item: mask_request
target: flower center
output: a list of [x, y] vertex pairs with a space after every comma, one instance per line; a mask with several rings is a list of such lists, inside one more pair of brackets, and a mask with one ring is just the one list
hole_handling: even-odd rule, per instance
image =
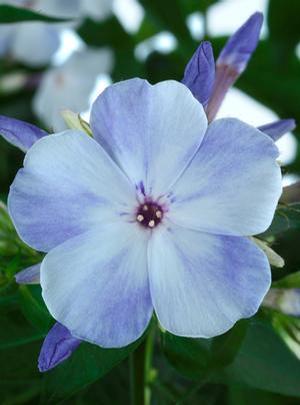
[[137, 222], [141, 225], [147, 228], [151, 229], [157, 226], [161, 221], [163, 217], [163, 211], [161, 207], [156, 203], [152, 202], [145, 202], [144, 204], [140, 205], [138, 209], [137, 208], [136, 218]]

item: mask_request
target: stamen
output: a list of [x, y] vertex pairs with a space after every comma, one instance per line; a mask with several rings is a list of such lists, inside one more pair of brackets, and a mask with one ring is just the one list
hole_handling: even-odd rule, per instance
[[138, 222], [143, 222], [144, 218], [144, 216], [140, 214], [138, 214], [136, 218]]
[[150, 201], [150, 199], [146, 199], [148, 200], [142, 204], [137, 208], [136, 215], [136, 221], [141, 225], [144, 227], [149, 229], [149, 228], [153, 229], [155, 227], [162, 221], [163, 217], [163, 209], [158, 203]]
[[155, 214], [158, 219], [162, 218], [162, 212], [159, 210], [157, 210]]

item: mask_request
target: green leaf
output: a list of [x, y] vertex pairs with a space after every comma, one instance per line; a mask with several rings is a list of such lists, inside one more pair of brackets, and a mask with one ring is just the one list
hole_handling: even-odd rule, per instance
[[0, 5], [0, 23], [14, 23], [28, 21], [40, 21], [50, 23], [55, 23], [59, 22], [70, 21], [69, 19], [65, 19], [47, 16], [37, 12], [30, 10], [26, 8], [21, 8], [8, 5]]
[[282, 278], [279, 280], [272, 283], [272, 287], [279, 288], [300, 288], [300, 271], [294, 273], [287, 275], [288, 276]]
[[41, 403], [56, 403], [60, 400], [65, 399], [102, 377], [123, 360], [139, 345], [144, 337], [126, 347], [119, 349], [103, 349], [98, 346], [86, 343], [82, 343], [69, 359], [54, 369], [48, 372], [45, 377], [45, 382], [44, 401]]
[[300, 39], [299, 23], [300, 5], [299, 0], [289, 0], [287, 7], [283, 7], [282, 0], [270, 0], [268, 12], [268, 23], [270, 34], [275, 46], [280, 47], [280, 51], [283, 51], [282, 57], [287, 51], [291, 52], [294, 51], [294, 48]]
[[224, 334], [216, 337], [212, 340], [211, 351], [211, 363], [214, 368], [224, 367], [233, 362], [234, 359], [246, 335], [247, 329], [249, 322], [246, 320], [241, 320], [232, 328]]
[[152, 18], [154, 23], [159, 26], [162, 30], [166, 30], [166, 29], [170, 31], [181, 40], [189, 43], [191, 40], [190, 34], [185, 21], [185, 17], [179, 1], [180, 0], [141, 0], [142, 5], [144, 6], [148, 13]]
[[282, 394], [287, 395], [300, 397], [300, 362], [295, 356], [287, 347], [280, 337], [276, 333], [268, 321], [253, 319], [248, 328], [246, 337], [234, 361], [226, 370], [225, 374], [220, 375], [218, 381], [224, 381], [224, 375], [228, 383], [233, 382], [246, 385], [255, 388]]
[[19, 292], [20, 306], [23, 313], [27, 320], [36, 328], [43, 333], [46, 334], [50, 328], [53, 320], [48, 311], [41, 296], [41, 289], [39, 285], [30, 285], [32, 286], [21, 285], [19, 288]]
[[0, 316], [0, 351], [11, 347], [22, 346], [35, 341], [42, 339], [44, 336], [44, 334], [36, 330], [31, 326], [28, 323], [24, 318], [20, 311], [13, 309], [5, 313], [1, 309]]
[[211, 340], [207, 339], [194, 339], [181, 337], [173, 335], [167, 332], [162, 334], [162, 345], [165, 356], [169, 362], [179, 373], [188, 378], [197, 379], [204, 377], [207, 373], [210, 356], [210, 350]]
[[300, 229], [300, 203], [295, 203], [285, 206], [281, 206], [277, 209], [271, 225], [265, 233], [260, 236], [264, 237], [274, 236], [293, 229]]
[[233, 361], [241, 345], [245, 335], [248, 321], [244, 320], [239, 322], [230, 330], [226, 333], [212, 339], [197, 339], [178, 337], [167, 332], [163, 334], [163, 347], [164, 353], [173, 367], [183, 375], [192, 379], [198, 379], [214, 373], [219, 369], [225, 367]]
[[115, 50], [118, 49], [126, 49], [133, 48], [134, 44], [132, 39], [130, 35], [126, 32], [118, 21], [114, 16], [102, 22], [97, 22], [91, 19], [86, 19], [80, 27], [77, 32], [86, 43], [91, 46], [95, 46], [99, 47], [104, 46], [109, 46]]

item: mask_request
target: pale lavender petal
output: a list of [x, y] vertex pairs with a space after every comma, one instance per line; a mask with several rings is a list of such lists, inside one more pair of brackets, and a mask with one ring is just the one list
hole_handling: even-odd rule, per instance
[[270, 286], [271, 280], [271, 274], [268, 261], [264, 253], [251, 242], [248, 238], [213, 235], [190, 230], [180, 227], [168, 226], [154, 232], [149, 244], [149, 273], [151, 296], [155, 311], [159, 321], [165, 329], [176, 335], [191, 337], [202, 337], [209, 338], [223, 333], [233, 326], [235, 322], [242, 318], [247, 318], [255, 314]]
[[25, 152], [38, 140], [44, 136], [48, 135], [48, 133], [31, 124], [25, 122], [20, 120], [0, 115], [0, 134], [10, 143]]
[[245, 70], [249, 60], [257, 45], [263, 20], [263, 16], [262, 13], [256, 12], [240, 27], [236, 33], [232, 35], [218, 57], [216, 64], [217, 65], [215, 82], [213, 91], [207, 107], [207, 114], [209, 122], [213, 120], [216, 115], [223, 100], [228, 90], [234, 83], [242, 72]]
[[57, 322], [51, 329], [48, 333], [43, 343], [40, 353], [38, 361], [38, 367], [40, 372], [45, 372], [55, 367], [64, 361], [71, 356], [73, 352], [77, 349], [81, 342], [81, 340], [74, 338], [71, 334], [69, 330], [62, 325]]
[[19, 272], [15, 275], [15, 279], [18, 284], [39, 284], [40, 282], [40, 270], [41, 262], [37, 264], [29, 267]]
[[31, 67], [40, 67], [49, 63], [55, 53], [59, 48], [61, 42], [60, 37], [60, 32], [61, 28], [57, 25], [48, 24], [36, 21], [34, 23], [30, 22], [25, 22], [16, 24], [14, 35], [11, 45], [11, 53], [15, 59]]
[[138, 339], [144, 332], [151, 318], [153, 310], [150, 296], [147, 267], [147, 247], [148, 233], [141, 230], [139, 224], [125, 223], [113, 223], [78, 236], [53, 249], [42, 262], [41, 275], [42, 294], [49, 311], [56, 320], [66, 326], [74, 337], [109, 348], [125, 346]]
[[134, 184], [138, 185], [143, 182], [146, 194], [151, 194], [155, 198], [165, 192], [169, 186], [173, 183], [188, 164], [201, 142], [207, 127], [207, 120], [202, 106], [193, 96], [189, 89], [181, 83], [174, 81], [165, 81], [152, 86], [147, 81], [139, 79], [133, 79], [114, 84], [105, 90], [94, 103], [91, 114], [91, 126], [94, 136], [106, 149], [128, 176]]
[[258, 127], [259, 130], [263, 132], [269, 136], [275, 141], [276, 141], [282, 137], [286, 133], [294, 130], [296, 126], [295, 120], [293, 119], [282, 119], [284, 120], [280, 120]]
[[173, 203], [167, 215], [174, 223], [190, 228], [218, 234], [244, 236], [258, 234], [266, 230], [271, 223], [282, 189], [280, 167], [276, 160], [278, 156], [278, 149], [273, 141], [266, 135], [255, 128], [236, 119], [219, 119], [210, 124], [205, 137], [195, 157], [173, 189]]
[[46, 252], [70, 238], [83, 232], [103, 222], [119, 219], [120, 212], [126, 211], [136, 204], [134, 187], [96, 141], [81, 131], [70, 130], [62, 133], [44, 137], [31, 148], [26, 155], [24, 163], [24, 168], [19, 171], [11, 187], [8, 199], [8, 210], [18, 233], [25, 242], [37, 250]]
[[187, 65], [185, 69], [184, 76], [182, 83], [186, 85], [191, 91], [197, 100], [205, 106], [209, 100], [213, 87], [215, 75], [215, 65], [212, 47], [210, 43], [206, 41], [201, 43]]

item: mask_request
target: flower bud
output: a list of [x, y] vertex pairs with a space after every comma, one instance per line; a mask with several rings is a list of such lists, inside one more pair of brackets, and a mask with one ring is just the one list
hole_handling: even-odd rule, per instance
[[71, 334], [69, 330], [62, 325], [58, 323], [56, 323], [49, 332], [44, 341], [41, 350], [38, 361], [38, 367], [41, 372], [47, 371], [55, 367], [59, 364], [66, 360], [77, 348], [81, 342], [79, 339], [74, 338]]

